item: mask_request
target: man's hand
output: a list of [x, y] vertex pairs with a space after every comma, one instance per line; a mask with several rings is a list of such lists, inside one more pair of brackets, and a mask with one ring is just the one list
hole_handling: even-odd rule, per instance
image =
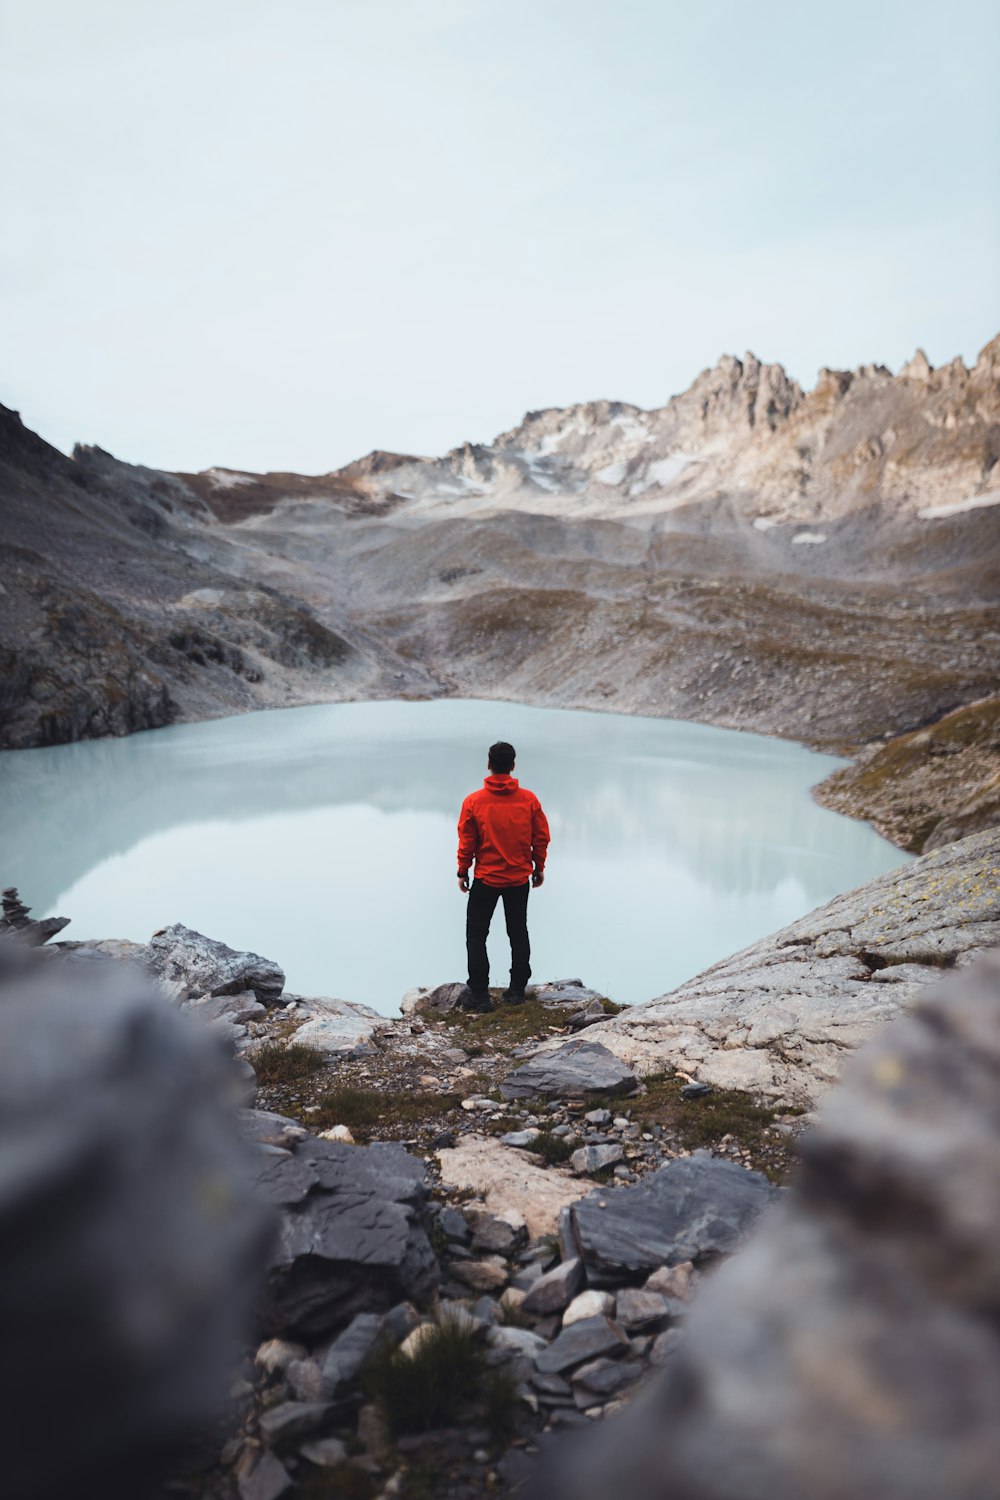
[[544, 873], [540, 871], [533, 872], [531, 879], [531, 883], [534, 888], [540, 887], [544, 882]]
[[468, 875], [463, 876], [459, 875], [458, 878], [458, 887], [461, 892], [468, 893], [470, 889], [470, 884]]

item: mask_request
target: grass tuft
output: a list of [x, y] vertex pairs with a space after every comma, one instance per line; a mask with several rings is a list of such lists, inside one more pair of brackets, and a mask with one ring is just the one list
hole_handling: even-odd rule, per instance
[[291, 1043], [286, 1047], [282, 1042], [264, 1041], [249, 1050], [246, 1055], [253, 1068], [259, 1082], [266, 1085], [297, 1081], [306, 1078], [326, 1065], [327, 1058], [321, 1050], [299, 1043]]
[[574, 1147], [570, 1145], [564, 1137], [555, 1135], [549, 1130], [543, 1129], [537, 1137], [525, 1148], [541, 1157], [546, 1165], [555, 1165], [566, 1162], [571, 1155]]
[[453, 1316], [444, 1315], [411, 1355], [397, 1348], [386, 1348], [376, 1353], [369, 1365], [365, 1381], [368, 1394], [380, 1403], [388, 1426], [394, 1436], [420, 1432], [453, 1423], [466, 1406], [484, 1392], [488, 1368], [484, 1349], [477, 1336]]
[[324, 1128], [343, 1123], [354, 1131], [370, 1129], [381, 1125], [421, 1124], [459, 1106], [461, 1096], [457, 1094], [440, 1094], [412, 1091], [391, 1092], [351, 1085], [339, 1085], [317, 1099], [319, 1108], [310, 1117], [310, 1128]]

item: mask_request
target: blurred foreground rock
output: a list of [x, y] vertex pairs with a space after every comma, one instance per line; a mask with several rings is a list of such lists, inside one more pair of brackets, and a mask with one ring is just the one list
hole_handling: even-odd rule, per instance
[[990, 954], [975, 969], [936, 988], [863, 1050], [825, 1106], [819, 1127], [803, 1141], [803, 1163], [797, 1183], [741, 1250], [711, 1278], [692, 1307], [685, 1342], [672, 1353], [666, 1376], [598, 1432], [562, 1443], [531, 1495], [549, 1500], [603, 1500], [610, 1492], [641, 1500], [855, 1500], [987, 1500], [1000, 1494], [1000, 957]]
[[0, 1364], [4, 1493], [21, 1500], [45, 1500], [72, 1493], [133, 1500], [215, 1413], [228, 1385], [237, 1340], [246, 1335], [261, 1282], [269, 1220], [250, 1184], [248, 1153], [241, 1150], [230, 1105], [232, 1064], [206, 1034], [186, 1023], [136, 971], [103, 959], [50, 953], [45, 961], [13, 944], [0, 944], [0, 1316], [4, 1356]]

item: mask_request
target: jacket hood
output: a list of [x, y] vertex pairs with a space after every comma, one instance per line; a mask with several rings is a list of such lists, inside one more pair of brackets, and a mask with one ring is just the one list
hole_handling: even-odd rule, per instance
[[487, 776], [484, 780], [484, 786], [491, 792], [502, 795], [511, 793], [519, 788], [519, 781], [508, 774], [500, 773], [494, 773]]

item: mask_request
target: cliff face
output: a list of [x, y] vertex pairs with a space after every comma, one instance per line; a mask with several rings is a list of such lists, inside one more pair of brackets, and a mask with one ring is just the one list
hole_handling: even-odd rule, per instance
[[278, 587], [260, 587], [244, 576], [238, 555], [195, 490], [172, 476], [120, 463], [98, 448], [78, 448], [70, 460], [23, 427], [17, 414], [0, 407], [0, 747], [20, 747], [130, 732], [171, 722], [327, 696], [355, 697], [378, 685], [382, 668], [364, 644], [337, 629], [335, 606], [324, 621]]
[[0, 424], [4, 534], [0, 610], [7, 701], [0, 745], [41, 743], [274, 704], [372, 696], [446, 693], [689, 718], [851, 749], [918, 728], [997, 690], [1000, 503], [1000, 338], [968, 370], [959, 360], [935, 372], [920, 354], [895, 377], [881, 366], [823, 372], [808, 394], [778, 366], [728, 356], [656, 411], [607, 401], [533, 413], [489, 445], [465, 444], [437, 460], [379, 452], [321, 477], [211, 469], [199, 475], [167, 475], [120, 464], [99, 450], [81, 449], [68, 461], [5, 414]]

